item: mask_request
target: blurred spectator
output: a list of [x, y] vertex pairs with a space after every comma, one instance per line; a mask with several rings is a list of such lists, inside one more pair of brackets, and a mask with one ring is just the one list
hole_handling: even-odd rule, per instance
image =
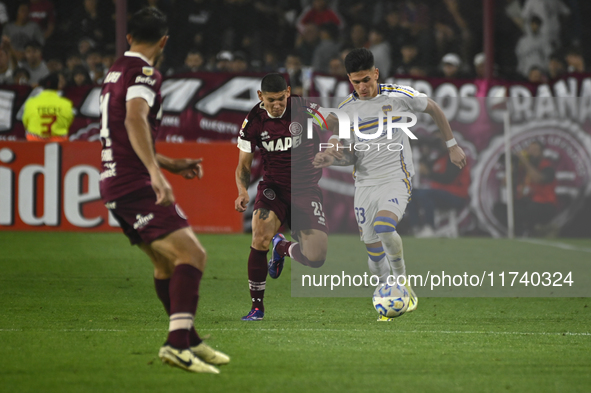
[[569, 73], [584, 73], [588, 71], [586, 67], [584, 58], [582, 54], [581, 50], [576, 47], [571, 47], [566, 51], [565, 58], [567, 65], [567, 69]]
[[20, 66], [28, 71], [30, 76], [29, 83], [32, 85], [36, 85], [42, 79], [46, 77], [50, 73], [48, 67], [43, 59], [42, 52], [42, 47], [40, 43], [36, 41], [31, 41], [26, 45], [25, 52], [25, 61], [20, 62]]
[[522, 31], [525, 29], [524, 22], [522, 15], [522, 8], [519, 0], [505, 0], [504, 9], [505, 15]]
[[[537, 226], [547, 224], [557, 213], [556, 181], [555, 172], [552, 162], [544, 157], [544, 146], [538, 141], [533, 141], [513, 159], [514, 181], [514, 204], [515, 234], [519, 236], [530, 236]], [[507, 208], [505, 203], [497, 203], [494, 208], [494, 215], [502, 224], [507, 225]]]
[[351, 27], [349, 34], [349, 38], [346, 45], [352, 48], [368, 48], [369, 44], [367, 35], [367, 31], [364, 25], [360, 24], [356, 24]]
[[2, 28], [9, 20], [9, 18], [7, 10], [5, 5], [3, 1], [0, 1], [0, 28]]
[[177, 65], [183, 61], [182, 57], [185, 52], [187, 47], [194, 48], [200, 52], [206, 57], [217, 52], [221, 45], [222, 32], [220, 31], [221, 25], [221, 10], [218, 2], [202, 0], [187, 0], [180, 2], [176, 2], [170, 25], [170, 50], [166, 52], [170, 55], [170, 60], [173, 64]]
[[373, 27], [370, 32], [369, 39], [370, 45], [369, 49], [372, 53], [374, 57], [375, 67], [379, 69], [379, 76], [382, 81], [390, 76], [391, 62], [391, 51], [390, 44], [385, 39], [385, 29], [380, 27]]
[[18, 6], [15, 22], [8, 23], [4, 28], [2, 34], [9, 37], [11, 44], [17, 55], [19, 61], [23, 60], [25, 48], [28, 42], [34, 40], [42, 44], [44, 43], [44, 37], [39, 25], [29, 20], [29, 4], [23, 3]]
[[[560, 0], [526, 0], [523, 6], [522, 12], [522, 16], [525, 21], [531, 21], [532, 17], [536, 16], [541, 19], [540, 28], [540, 34], [548, 39], [552, 49], [558, 49], [560, 45], [561, 24], [560, 19], [562, 15], [570, 15], [570, 9]], [[527, 31], [531, 29], [531, 23], [525, 26], [525, 30]]]
[[449, 53], [442, 57], [441, 64], [441, 70], [443, 78], [454, 79], [461, 78], [465, 76], [461, 70], [462, 63], [460, 58], [458, 54], [453, 53]]
[[85, 58], [88, 53], [92, 50], [96, 48], [96, 42], [90, 38], [88, 37], [84, 37], [78, 41], [78, 52], [82, 58]]
[[229, 67], [231, 72], [240, 73], [248, 71], [249, 67], [248, 59], [247, 58], [245, 53], [238, 51], [240, 52], [235, 52], [233, 55], [233, 59], [230, 63]]
[[312, 66], [315, 71], [324, 73], [328, 73], [329, 69], [329, 62], [331, 58], [339, 55], [339, 45], [337, 41], [338, 35], [338, 27], [330, 22], [320, 27], [320, 41], [315, 49], [312, 61]]
[[51, 57], [46, 63], [48, 69], [50, 73], [55, 73], [62, 72], [64, 67], [62, 62], [60, 58], [55, 57]]
[[66, 83], [63, 75], [57, 73], [49, 75], [40, 81], [40, 86], [45, 89], [36, 96], [27, 100], [24, 107], [23, 121], [26, 131], [26, 136], [28, 141], [67, 141], [69, 129], [74, 117], [73, 108], [73, 104], [69, 99], [59, 96], [57, 91], [63, 89]]
[[443, 0], [442, 2], [438, 2], [432, 11], [434, 16], [434, 29], [435, 39], [439, 55], [453, 51], [461, 54], [464, 59], [468, 58], [464, 51], [469, 49], [471, 40], [471, 34], [469, 30], [468, 25], [462, 14], [458, 0]]
[[116, 57], [115, 53], [111, 52], [107, 52], [103, 54], [102, 59], [102, 63], [105, 76], [108, 72], [108, 71], [115, 61]]
[[13, 84], [13, 78], [14, 66], [10, 58], [9, 52], [5, 47], [0, 47], [0, 85], [5, 84]]
[[410, 40], [403, 45], [401, 49], [401, 63], [396, 70], [396, 74], [401, 75], [409, 75], [412, 68], [420, 65], [419, 58], [419, 51], [417, 45], [414, 40]]
[[309, 24], [303, 27], [304, 32], [297, 36], [295, 46], [295, 50], [301, 59], [302, 63], [307, 66], [311, 65], [315, 49], [318, 43], [319, 35], [317, 26], [313, 24]]
[[343, 62], [340, 56], [337, 56], [330, 59], [329, 64], [329, 74], [335, 76], [342, 77], [346, 77], [347, 75], [345, 67]]
[[[470, 183], [470, 170], [468, 165], [461, 169], [451, 162], [445, 143], [441, 139], [437, 139], [435, 147], [435, 160], [429, 160], [429, 150], [421, 160], [419, 170], [422, 179], [426, 179], [430, 188], [423, 188], [413, 189], [411, 201], [408, 206], [409, 222], [414, 229], [416, 237], [433, 237], [435, 233], [435, 209], [462, 209], [468, 201], [468, 191]], [[424, 219], [419, 216], [422, 210]], [[422, 146], [421, 151], [425, 151]]]
[[486, 57], [484, 53], [478, 53], [474, 58], [474, 62], [473, 60], [474, 65], [476, 78], [482, 79], [485, 78], [485, 67]]
[[227, 51], [222, 51], [217, 54], [216, 58], [216, 62], [215, 71], [222, 72], [231, 72], [231, 63], [233, 60], [233, 55], [231, 52]]
[[515, 51], [518, 62], [517, 68], [519, 73], [523, 76], [528, 78], [530, 69], [535, 66], [539, 67], [544, 70], [548, 63], [552, 48], [548, 39], [541, 33], [542, 21], [538, 16], [534, 15], [529, 20], [529, 28], [518, 42]]
[[95, 83], [102, 79], [104, 72], [102, 62], [102, 56], [100, 51], [92, 50], [87, 53], [85, 60], [86, 65], [89, 73], [90, 79]]
[[241, 51], [245, 52], [247, 56], [252, 57], [260, 58], [257, 53], [262, 46], [260, 38], [261, 27], [257, 25], [256, 14], [257, 10], [253, 7], [252, 0], [224, 0], [222, 4], [221, 14], [222, 16], [220, 24], [218, 28], [218, 33], [222, 38], [221, 47], [234, 51]]
[[14, 70], [13, 75], [13, 83], [19, 85], [28, 85], [30, 80], [30, 75], [29, 73], [26, 69], [22, 68], [18, 68]]
[[79, 42], [83, 37], [92, 40], [98, 47], [103, 46], [106, 42], [110, 42], [114, 41], [114, 24], [110, 17], [100, 14], [98, 6], [98, 0], [83, 0], [82, 5], [72, 13], [73, 29], [72, 34], [74, 40]]
[[70, 80], [75, 67], [77, 66], [81, 66], [83, 63], [82, 57], [79, 55], [77, 51], [72, 51], [66, 58], [66, 70], [65, 74], [67, 79]]
[[175, 74], [179, 74], [191, 72], [203, 71], [204, 59], [200, 51], [194, 48], [189, 51], [186, 56], [184, 64], [180, 67], [174, 68], [169, 69], [166, 74], [168, 76]]
[[53, 2], [49, 0], [29, 0], [29, 16], [30, 20], [38, 24], [43, 32], [45, 40], [47, 39], [53, 34], [55, 27], [55, 11]]
[[376, 11], [377, 0], [338, 0], [338, 12], [344, 19], [346, 25], [349, 26], [359, 23], [368, 26], [373, 24]]
[[261, 72], [277, 72], [278, 68], [279, 68], [279, 64], [277, 56], [277, 52], [273, 50], [266, 50], [264, 53], [263, 64], [261, 68]]
[[390, 43], [391, 47], [392, 60], [396, 64], [400, 63], [401, 57], [401, 49], [405, 42], [410, 41], [410, 30], [407, 28], [402, 26], [400, 12], [396, 9], [392, 9], [387, 14], [385, 18], [386, 26], [386, 40]]
[[329, 7], [326, 0], [312, 0], [312, 4], [303, 10], [296, 23], [297, 28], [300, 33], [303, 33], [306, 25], [313, 24], [319, 27], [326, 24], [333, 24], [338, 27], [342, 27], [343, 23], [339, 15]]
[[72, 86], [78, 87], [88, 85], [92, 85], [92, 81], [85, 67], [81, 65], [77, 65], [79, 66], [75, 66], [72, 72], [71, 77], [69, 84]]
[[528, 74], [527, 78], [529, 82], [538, 84], [542, 83], [546, 83], [547, 79], [543, 71], [540, 67], [536, 66], [532, 66], [529, 71]]
[[566, 69], [565, 64], [562, 57], [555, 53], [550, 56], [548, 67], [548, 75], [551, 80], [557, 79], [561, 77], [566, 73]]
[[[300, 58], [296, 53], [292, 53], [287, 55], [285, 62], [284, 68], [280, 68], [278, 72], [284, 72], [288, 73], [289, 77], [289, 83], [288, 85], [292, 86], [292, 92], [295, 86], [303, 87], [302, 74], [302, 63]], [[296, 93], [293, 94], [302, 95]]]

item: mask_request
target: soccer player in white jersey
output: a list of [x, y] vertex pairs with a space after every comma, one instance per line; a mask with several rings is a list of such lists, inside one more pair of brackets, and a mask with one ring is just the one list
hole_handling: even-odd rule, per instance
[[[359, 137], [356, 133], [352, 133], [351, 140], [339, 140], [338, 135], [333, 135], [329, 141], [336, 147], [338, 142], [339, 149], [331, 149], [317, 154], [313, 162], [316, 167], [354, 164], [355, 191], [354, 206], [361, 237], [367, 248], [369, 269], [372, 274], [379, 276], [381, 282], [385, 282], [390, 272], [396, 277], [406, 275], [402, 241], [396, 230], [397, 224], [403, 216], [412, 191], [411, 178], [414, 174], [412, 155], [408, 135], [400, 129], [393, 129], [390, 140], [387, 134], [387, 119], [379, 114], [408, 112], [415, 113], [426, 113], [431, 116], [442, 133], [447, 145], [452, 163], [461, 168], [466, 164], [465, 154], [455, 141], [450, 125], [438, 104], [426, 96], [410, 87], [378, 83], [379, 71], [374, 65], [373, 55], [369, 50], [362, 48], [351, 51], [345, 58], [345, 68], [355, 91], [340, 104], [338, 109], [347, 113], [353, 127], [357, 118], [359, 133], [368, 135], [367, 139]], [[398, 282], [404, 282], [412, 297], [407, 312], [416, 310], [418, 300], [407, 279], [398, 279]], [[338, 124], [336, 115], [332, 114], [328, 118], [329, 127], [334, 130], [334, 125]], [[382, 132], [375, 140], [369, 138], [379, 130], [379, 119], [383, 119]], [[404, 119], [396, 117], [389, 121], [396, 122]], [[377, 320], [390, 320], [384, 316]]]

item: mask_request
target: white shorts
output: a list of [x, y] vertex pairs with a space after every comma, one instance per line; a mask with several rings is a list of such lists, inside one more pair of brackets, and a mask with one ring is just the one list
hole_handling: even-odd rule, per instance
[[367, 244], [375, 243], [380, 241], [378, 236], [373, 227], [373, 222], [377, 215], [378, 211], [386, 210], [394, 213], [400, 221], [403, 216], [411, 195], [411, 188], [410, 181], [400, 180], [395, 181], [376, 186], [356, 187], [354, 199], [355, 213], [359, 228], [361, 241]]

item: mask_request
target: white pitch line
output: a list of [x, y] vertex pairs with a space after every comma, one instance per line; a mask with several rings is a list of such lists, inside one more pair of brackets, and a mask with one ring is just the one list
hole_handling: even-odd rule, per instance
[[[427, 330], [395, 330], [394, 333], [408, 333], [413, 334], [417, 333], [424, 334], [478, 334], [501, 335], [533, 335], [566, 336], [591, 336], [590, 332], [510, 332], [488, 331], [449, 331]], [[368, 332], [364, 329], [333, 329], [311, 328], [268, 328], [252, 329], [230, 328], [218, 328], [208, 329], [199, 329], [204, 332], [215, 331], [239, 331], [243, 332], [272, 331], [283, 331], [287, 332], [292, 331], [331, 332]], [[165, 331], [165, 329], [139, 329], [135, 330], [119, 329], [26, 329], [0, 329], [0, 332], [22, 332], [27, 331], [36, 332], [40, 331], [51, 332], [138, 332], [136, 331], [148, 332]], [[393, 330], [384, 330], [383, 333], [391, 334]]]
[[565, 243], [559, 242], [554, 242], [532, 239], [516, 239], [521, 242], [547, 246], [554, 247], [571, 251], [579, 251], [584, 252], [591, 253], [591, 248], [579, 247]]

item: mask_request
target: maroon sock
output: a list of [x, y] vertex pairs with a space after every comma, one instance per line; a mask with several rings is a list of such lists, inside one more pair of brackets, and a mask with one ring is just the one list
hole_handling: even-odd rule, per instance
[[154, 282], [157, 295], [164, 307], [167, 315], [170, 315], [170, 298], [169, 289], [170, 279], [158, 279], [154, 278]]
[[262, 311], [264, 311], [263, 301], [268, 269], [267, 255], [268, 251], [263, 251], [257, 250], [251, 247], [251, 250], [248, 261], [248, 273], [250, 294], [252, 299], [252, 309], [257, 308]]
[[176, 266], [170, 280], [170, 324], [169, 333], [167, 341], [173, 347], [182, 349], [190, 346], [191, 331], [193, 330], [193, 321], [197, 306], [199, 294], [199, 284], [203, 273], [199, 269], [187, 264], [181, 264]]
[[289, 256], [289, 248], [292, 243], [292, 242], [286, 240], [282, 240], [276, 245], [275, 250], [279, 255], [285, 257], [285, 256]]
[[[170, 279], [158, 279], [154, 278], [154, 280], [156, 291], [158, 297], [162, 303], [166, 311], [167, 315], [170, 315], [170, 298], [169, 289]], [[202, 341], [196, 331], [194, 327], [190, 330], [190, 346], [194, 346], [199, 345]]]

